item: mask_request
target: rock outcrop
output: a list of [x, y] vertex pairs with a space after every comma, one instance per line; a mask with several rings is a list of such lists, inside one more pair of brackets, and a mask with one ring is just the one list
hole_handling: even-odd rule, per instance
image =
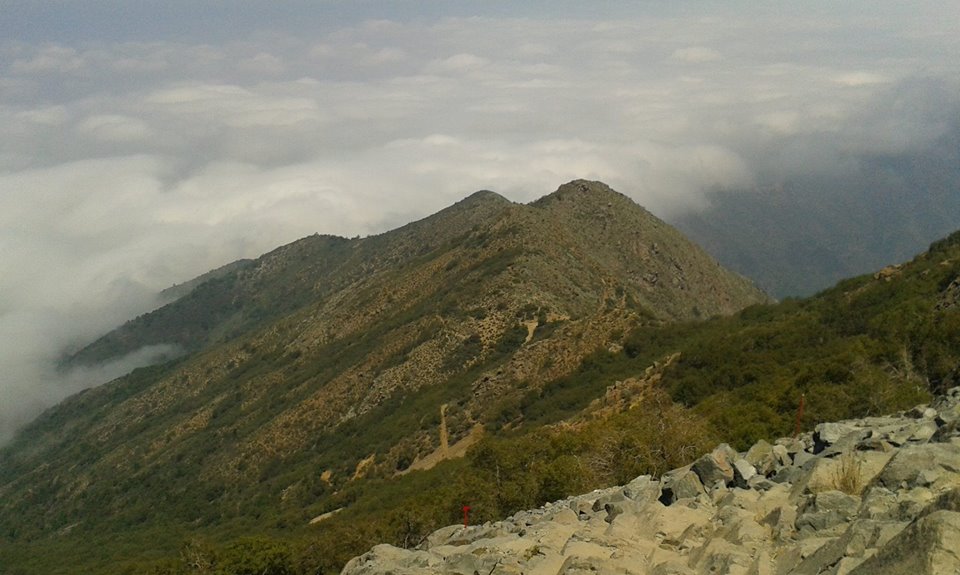
[[723, 444], [686, 467], [669, 472], [659, 479], [642, 475], [626, 485], [572, 497], [497, 522], [468, 527], [450, 526], [436, 531], [416, 549], [405, 550], [382, 544], [347, 563], [342, 575], [405, 575], [409, 574], [512, 575], [648, 574], [655, 575], [932, 575], [960, 573], [960, 388], [955, 388], [929, 406], [919, 406], [901, 414], [821, 424], [811, 433], [770, 443], [761, 441], [742, 454]]

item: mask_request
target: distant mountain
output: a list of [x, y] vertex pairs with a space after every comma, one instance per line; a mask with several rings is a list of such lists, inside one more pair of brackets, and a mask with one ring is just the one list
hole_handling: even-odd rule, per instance
[[[267, 520], [271, 530], [299, 526], [326, 511], [346, 486], [391, 477], [453, 443], [491, 430], [529, 427], [537, 418], [520, 408], [549, 382], [572, 375], [597, 350], [619, 349], [631, 329], [726, 315], [769, 298], [745, 279], [726, 270], [682, 235], [627, 198], [598, 182], [576, 181], [529, 205], [515, 204], [492, 192], [479, 192], [434, 215], [382, 235], [359, 239], [315, 235], [216, 271], [172, 293], [176, 301], [127, 323], [66, 359], [63, 367], [94, 364], [156, 344], [174, 344], [183, 355], [78, 395], [47, 411], [0, 453], [0, 537], [15, 545], [88, 545], [92, 538], [121, 533], [129, 543], [171, 545], [183, 532], [242, 533]], [[90, 558], [88, 568], [116, 566], [114, 544], [105, 559]], [[69, 572], [77, 566], [47, 564], [44, 573]]]
[[844, 278], [874, 271], [893, 261], [905, 261], [933, 241], [955, 230], [960, 218], [960, 122], [927, 147], [907, 154], [859, 155], [846, 158], [847, 169], [839, 175], [805, 175], [790, 178], [775, 186], [756, 190], [728, 190], [711, 194], [711, 206], [702, 211], [684, 214], [670, 221], [726, 266], [751, 278], [776, 298], [810, 295]]

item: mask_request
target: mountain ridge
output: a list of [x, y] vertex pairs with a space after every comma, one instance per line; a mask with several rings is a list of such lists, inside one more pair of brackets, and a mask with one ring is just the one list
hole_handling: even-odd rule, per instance
[[[262, 328], [80, 394], [49, 411], [0, 453], [0, 551], [11, 564], [50, 574], [77, 571], [44, 557], [78, 556], [87, 572], [184, 574], [193, 569], [176, 557], [206, 557], [213, 573], [230, 573], [269, 557], [289, 573], [337, 573], [348, 560], [379, 540], [410, 547], [437, 528], [462, 518], [462, 505], [470, 505], [475, 521], [490, 521], [578, 492], [625, 482], [639, 473], [661, 473], [685, 464], [711, 441], [725, 440], [738, 449], [793, 430], [801, 394], [807, 398], [801, 426], [906, 408], [960, 383], [959, 232], [937, 242], [925, 253], [876, 275], [850, 278], [812, 298], [748, 307], [736, 314], [698, 321], [685, 299], [675, 306], [686, 320], [678, 323], [639, 303], [678, 281], [695, 291], [693, 257], [673, 254], [668, 236], [638, 242], [635, 235], [662, 225], [645, 217], [621, 219], [611, 195], [576, 218], [550, 219], [550, 210], [493, 201], [489, 228], [461, 229], [456, 241], [426, 252], [394, 244], [383, 258], [404, 257], [405, 265], [375, 267], [347, 290], [322, 298]], [[429, 470], [397, 475], [427, 454], [470, 434], [480, 423], [487, 431], [462, 459], [443, 461]], [[279, 257], [307, 253], [312, 243], [334, 242], [344, 263], [358, 242], [311, 238], [275, 253], [257, 273], [261, 281], [299, 260]], [[645, 254], [659, 277], [654, 283], [628, 271]]]
[[[310, 236], [272, 250], [256, 260], [241, 260], [204, 275], [206, 281], [191, 280], [192, 289], [172, 303], [136, 319], [78, 351], [66, 360], [66, 365], [95, 363], [134, 351], [141, 345], [176, 344], [191, 352], [208, 343], [230, 337], [231, 322], [239, 322], [246, 327], [253, 323], [272, 320], [313, 298], [321, 297], [384, 269], [384, 265], [401, 265], [468, 234], [479, 226], [534, 225], [531, 214], [544, 209], [553, 217], [572, 217], [585, 224], [593, 220], [611, 217], [613, 205], [642, 213], [658, 232], [671, 228], [625, 196], [598, 182], [576, 180], [562, 186], [556, 191], [528, 205], [516, 204], [494, 192], [480, 191], [432, 215], [383, 234], [352, 240], [335, 236], [318, 235]], [[251, 301], [239, 311], [233, 309], [250, 291], [272, 288], [256, 283], [259, 276], [270, 282], [270, 272], [284, 281], [282, 267], [294, 267], [288, 260], [318, 259], [324, 267], [315, 264], [292, 278], [294, 286], [277, 295], [278, 299], [291, 298], [290, 305], [270, 307], [263, 302]], [[131, 330], [143, 330], [148, 321], [165, 324], [182, 320], [183, 315], [197, 316], [201, 325], [178, 326], [178, 332], [170, 334], [168, 330], [134, 343], [129, 341]], [[210, 294], [211, 283], [244, 280], [253, 286], [232, 291], [228, 299], [222, 290]], [[651, 248], [636, 246], [633, 252], [646, 260], [656, 256], [659, 246], [653, 241]], [[347, 269], [347, 276], [322, 285], [322, 275], [335, 278], [342, 269]], [[698, 264], [708, 263], [719, 269], [718, 265], [700, 251]], [[719, 304], [721, 314], [735, 311], [735, 306]], [[656, 284], [658, 277], [652, 272], [643, 280]], [[670, 235], [671, 244], [677, 244], [680, 235]], [[732, 288], [739, 280], [733, 278], [724, 288]], [[168, 311], [176, 304], [189, 309]], [[492, 220], [509, 213], [503, 223]], [[475, 236], [472, 241], [481, 243], [485, 238]], [[670, 313], [685, 315], [682, 310], [674, 309]], [[216, 323], [213, 330], [202, 322]], [[564, 198], [576, 200], [562, 205]], [[242, 319], [244, 315], [253, 316], [252, 320]], [[659, 306], [664, 303], [662, 299], [653, 303]]]
[[45, 413], [0, 455], [0, 492], [6, 497], [42, 486], [52, 499], [45, 513], [9, 500], [0, 514], [35, 536], [80, 522], [85, 530], [97, 529], [93, 500], [109, 526], [134, 522], [162, 507], [165, 521], [207, 524], [240, 521], [266, 497], [283, 497], [285, 513], [320, 515], [319, 501], [365, 473], [388, 478], [438, 447], [438, 407], [445, 403], [450, 442], [464, 438], [479, 424], [494, 428], [523, 425], [513, 406], [550, 380], [570, 373], [595, 349], [614, 345], [630, 327], [727, 313], [768, 299], [745, 279], [726, 271], [688, 240], [627, 198], [596, 182], [574, 181], [537, 203], [517, 205], [492, 192], [478, 192], [435, 214], [380, 235], [354, 239], [317, 235], [304, 238], [210, 277], [172, 303], [129, 322], [77, 353], [67, 365], [102, 361], [157, 343], [180, 345], [185, 355], [75, 396]]

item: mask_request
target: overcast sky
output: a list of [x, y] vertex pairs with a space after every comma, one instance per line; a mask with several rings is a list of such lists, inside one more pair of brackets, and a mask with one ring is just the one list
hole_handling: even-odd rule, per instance
[[710, 189], [761, 187], [798, 171], [842, 171], [844, 159], [860, 153], [898, 153], [928, 144], [958, 119], [960, 28], [955, 1], [929, 2], [756, 2], [371, 1], [0, 0], [0, 388], [0, 443], [19, 425], [65, 395], [128, 368], [137, 357], [109, 371], [60, 377], [50, 368], [60, 353], [151, 307], [154, 292], [237, 258], [252, 257], [315, 231], [349, 236], [377, 233], [436, 211], [478, 189], [492, 189], [516, 201], [530, 201], [575, 178], [601, 179], [663, 217], [708, 205]]

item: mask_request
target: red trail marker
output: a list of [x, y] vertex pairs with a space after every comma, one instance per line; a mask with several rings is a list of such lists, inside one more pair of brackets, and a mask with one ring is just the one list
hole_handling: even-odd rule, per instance
[[805, 394], [801, 394], [799, 405], [796, 417], [795, 429], [794, 438], [798, 437], [800, 433], [801, 424], [801, 420], [803, 416], [805, 400]]

